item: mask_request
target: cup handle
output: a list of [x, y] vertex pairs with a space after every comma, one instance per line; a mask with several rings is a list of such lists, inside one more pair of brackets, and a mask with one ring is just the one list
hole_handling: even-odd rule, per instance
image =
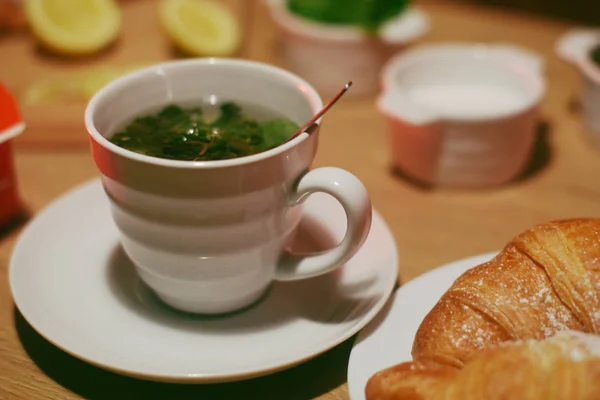
[[372, 207], [369, 195], [365, 187], [359, 179], [345, 170], [333, 167], [322, 167], [310, 171], [300, 178], [290, 198], [291, 206], [302, 204], [310, 194], [317, 192], [324, 192], [336, 198], [344, 208], [347, 218], [347, 229], [344, 237], [340, 243], [334, 248], [321, 253], [302, 255], [289, 253], [283, 254], [275, 273], [275, 279], [282, 281], [298, 280], [324, 274], [333, 270], [350, 259], [357, 252], [364, 242], [370, 230], [372, 218]]

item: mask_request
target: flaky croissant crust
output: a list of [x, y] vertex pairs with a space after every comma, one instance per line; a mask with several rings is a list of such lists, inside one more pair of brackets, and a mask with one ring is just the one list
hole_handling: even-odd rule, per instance
[[505, 342], [477, 352], [466, 362], [462, 368], [458, 368], [427, 360], [403, 363], [379, 372], [369, 381], [366, 389], [367, 399], [373, 400], [515, 400], [597, 400], [600, 396], [600, 336], [573, 331], [563, 331], [547, 339], [541, 340], [531, 339]]
[[[401, 399], [463, 399], [479, 397], [440, 397], [453, 385], [449, 384], [458, 370], [470, 371], [469, 376], [461, 381], [468, 386], [469, 379], [480, 382], [483, 374], [470, 366], [471, 358], [488, 349], [513, 341], [530, 340], [545, 342], [559, 332], [574, 331], [596, 334], [600, 331], [600, 219], [573, 219], [552, 222], [536, 226], [513, 239], [495, 258], [468, 271], [458, 278], [424, 319], [416, 333], [412, 351], [413, 361], [382, 371], [371, 378], [366, 391], [368, 400]], [[515, 388], [516, 392], [486, 399], [501, 399], [524, 398], [518, 387], [510, 384], [512, 367], [506, 365], [506, 386]], [[378, 388], [398, 386], [400, 380], [403, 397], [396, 397], [397, 391], [373, 390]], [[523, 378], [535, 375], [539, 368], [534, 366]], [[587, 399], [587, 397], [568, 397], [557, 397], [557, 399]], [[548, 399], [542, 396], [529, 399]], [[596, 398], [600, 398], [599, 389]]]

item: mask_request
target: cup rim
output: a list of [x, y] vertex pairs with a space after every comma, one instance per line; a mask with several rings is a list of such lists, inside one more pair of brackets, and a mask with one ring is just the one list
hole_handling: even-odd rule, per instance
[[[457, 41], [451, 42], [432, 43], [416, 49], [411, 49], [395, 55], [384, 65], [380, 74], [380, 82], [381, 92], [379, 98], [380, 100], [383, 94], [389, 91], [397, 90], [397, 86], [394, 82], [397, 71], [400, 67], [410, 62], [419, 63], [421, 58], [429, 54], [437, 54], [444, 51], [455, 52], [454, 57], [475, 57], [476, 50], [485, 49], [493, 51], [506, 46], [506, 43], [494, 43]], [[498, 112], [483, 116], [475, 115], [438, 116], [433, 122], [445, 121], [462, 122], [485, 122], [516, 117], [539, 106], [547, 90], [543, 73], [542, 64], [537, 68], [527, 65], [527, 61], [519, 60], [516, 56], [511, 60], [520, 64], [520, 72], [526, 74], [528, 79], [531, 79], [535, 86], [528, 101], [522, 105], [519, 109], [506, 112]], [[535, 54], [525, 50], [521, 47], [510, 44], [511, 49], [525, 53], [529, 53], [537, 58]], [[391, 114], [378, 101], [377, 106], [379, 111], [387, 116]], [[507, 65], [507, 61], [498, 56], [498, 62]]]
[[[258, 162], [284, 152], [306, 140], [310, 136], [306, 132], [288, 142], [269, 150], [252, 155], [223, 160], [193, 161], [168, 159], [145, 155], [123, 148], [111, 142], [98, 131], [94, 120], [95, 112], [98, 106], [111, 92], [126, 90], [130, 81], [149, 74], [153, 74], [164, 69], [185, 65], [212, 65], [219, 64], [261, 70], [276, 74], [291, 81], [304, 95], [315, 113], [319, 111], [323, 105], [322, 99], [316, 90], [307, 82], [297, 75], [282, 68], [262, 62], [232, 58], [208, 57], [184, 60], [176, 60], [161, 62], [133, 71], [111, 81], [92, 96], [85, 109], [84, 120], [89, 137], [105, 149], [126, 158], [148, 164], [165, 167], [189, 169], [208, 169], [238, 166]], [[321, 122], [322, 118], [318, 118], [317, 123]]]

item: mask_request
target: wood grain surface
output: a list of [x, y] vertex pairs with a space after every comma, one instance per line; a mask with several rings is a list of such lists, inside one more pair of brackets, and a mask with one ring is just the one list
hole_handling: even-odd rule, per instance
[[[553, 52], [554, 41], [569, 27], [566, 23], [471, 5], [424, 1], [420, 3], [432, 18], [432, 30], [423, 41], [466, 40], [515, 42], [545, 56], [548, 88], [543, 104], [544, 123], [540, 128], [540, 137], [528, 171], [516, 181], [497, 189], [481, 191], [444, 190], [421, 187], [391, 172], [383, 121], [377, 113], [372, 99], [343, 100], [325, 118], [316, 165], [332, 165], [347, 169], [362, 179], [371, 194], [374, 205], [386, 220], [395, 236], [400, 256], [400, 279], [403, 283], [442, 264], [468, 256], [498, 249], [516, 234], [539, 222], [568, 217], [600, 217], [600, 151], [588, 141], [576, 107], [579, 85], [577, 72], [556, 58]], [[91, 366], [65, 354], [47, 342], [28, 325], [12, 304], [7, 273], [11, 253], [23, 224], [2, 229], [0, 240], [0, 399], [165, 399], [347, 399], [346, 370], [353, 339], [300, 366], [262, 378], [230, 384], [201, 386], [153, 383], [123, 377]], [[82, 121], [83, 105], [74, 105], [67, 109], [58, 106], [54, 111], [24, 110], [31, 123], [16, 151], [16, 166], [22, 194], [30, 218], [63, 192], [97, 175], [88, 151]], [[32, 77], [66, 73], [72, 65], [50, 57], [33, 62], [34, 45], [23, 38], [11, 38], [0, 41], [0, 59], [20, 55], [30, 62], [23, 64], [0, 62], [0, 78], [15, 88], [23, 87]], [[240, 0], [237, 9], [245, 27], [245, 44], [240, 56], [280, 65], [274, 27], [261, 2]], [[136, 59], [163, 60], [170, 51], [163, 38], [145, 36], [141, 31], [144, 24], [154, 24], [149, 16], [136, 21], [118, 46], [88, 63], [92, 64], [132, 60], [130, 50], [136, 49]], [[152, 0], [127, 2], [128, 16], [151, 15]], [[44, 134], [60, 136], [60, 147], [43, 138]]]
[[[50, 53], [39, 46], [28, 30], [23, 30], [15, 34], [5, 34], [0, 36], [0, 53], [3, 59], [11, 62], [0, 62], [0, 78], [21, 102], [23, 116], [27, 123], [27, 134], [18, 138], [15, 143], [18, 147], [31, 148], [85, 148], [88, 144], [83, 121], [83, 114], [86, 104], [86, 98], [62, 96], [53, 103], [41, 102], [30, 103], [26, 101], [26, 93], [32, 86], [53, 82], [67, 80], [86, 75], [96, 76], [97, 72], [103, 72], [110, 68], [124, 68], [148, 65], [158, 62], [176, 59], [181, 57], [171, 44], [163, 31], [159, 21], [157, 1], [151, 0], [121, 0], [123, 26], [121, 34], [117, 42], [97, 54], [80, 57], [66, 57]], [[218, 0], [231, 10], [245, 32], [250, 33], [254, 5], [254, 1], [238, 0]], [[235, 57], [252, 58], [245, 48], [251, 37], [245, 34], [243, 44]]]

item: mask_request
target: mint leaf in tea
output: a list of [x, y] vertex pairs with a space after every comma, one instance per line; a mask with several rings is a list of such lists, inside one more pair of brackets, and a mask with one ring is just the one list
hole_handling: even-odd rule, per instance
[[185, 108], [175, 105], [170, 105], [155, 113], [136, 118], [109, 139], [112, 143], [129, 150], [149, 156], [178, 160], [199, 161], [222, 160], [246, 156], [259, 153], [283, 144], [300, 127], [287, 118], [276, 117], [271, 113], [260, 110], [259, 114], [270, 114], [270, 118], [259, 119], [243, 112], [242, 108], [236, 103], [228, 102], [220, 105], [217, 113], [212, 105], [212, 117], [205, 114], [202, 108]]

